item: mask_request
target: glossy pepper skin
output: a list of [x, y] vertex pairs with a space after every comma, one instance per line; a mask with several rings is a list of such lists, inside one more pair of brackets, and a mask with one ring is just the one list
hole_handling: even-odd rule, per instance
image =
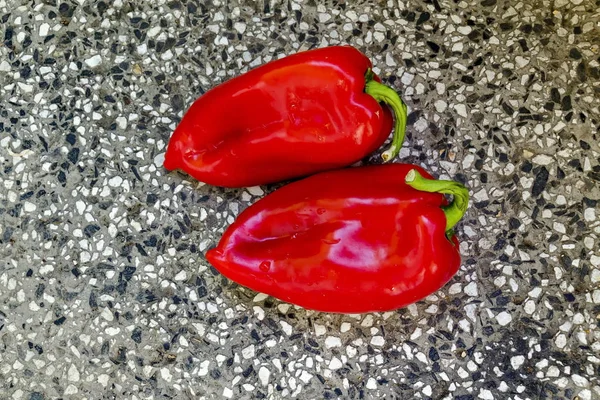
[[[207, 260], [225, 276], [241, 285], [308, 309], [338, 313], [356, 313], [395, 310], [422, 299], [445, 285], [460, 267], [459, 243], [451, 228], [465, 213], [468, 202], [468, 191], [456, 182], [430, 180], [431, 176], [420, 167], [404, 164], [383, 164], [324, 172], [287, 185], [269, 194], [243, 211], [225, 232], [218, 245], [206, 253]], [[449, 205], [443, 193], [453, 194], [454, 200]]]
[[372, 65], [369, 59], [355, 48], [346, 46], [335, 46], [301, 52], [270, 62], [216, 86], [197, 99], [186, 112], [169, 141], [164, 163], [166, 170], [180, 169], [201, 182], [222, 187], [242, 187], [272, 183], [350, 165], [372, 153], [382, 145], [392, 130], [394, 119], [389, 107], [379, 102], [387, 103], [394, 109], [395, 121], [393, 144], [383, 156], [386, 160], [396, 156], [403, 142], [406, 124], [406, 107], [394, 91], [380, 83], [380, 79], [370, 71]]

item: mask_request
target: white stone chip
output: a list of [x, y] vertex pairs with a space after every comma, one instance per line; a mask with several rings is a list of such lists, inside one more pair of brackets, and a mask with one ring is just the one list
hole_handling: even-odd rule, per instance
[[263, 189], [259, 186], [255, 186], [251, 187], [248, 187], [247, 190], [251, 195], [256, 196], [263, 196], [264, 194], [264, 193]]
[[319, 13], [319, 21], [322, 23], [324, 23], [330, 20], [331, 19], [331, 15], [326, 13]]
[[99, 55], [95, 55], [85, 60], [85, 64], [91, 68], [93, 68], [101, 64], [102, 62], [102, 57]]
[[185, 281], [187, 278], [187, 273], [185, 270], [181, 270], [180, 272], [175, 275], [174, 280], [177, 281]]
[[582, 376], [577, 374], [573, 374], [571, 377], [572, 379], [575, 384], [576, 385], [580, 387], [587, 387], [589, 386], [589, 382], [588, 379]]
[[397, 64], [394, 59], [392, 55], [388, 52], [387, 54], [386, 52], [386, 65], [391, 66], [396, 66]]
[[530, 315], [534, 313], [536, 308], [535, 303], [533, 300], [529, 300], [525, 302], [524, 309], [525, 312]]
[[254, 345], [250, 345], [243, 349], [242, 350], [242, 357], [245, 359], [249, 359], [254, 357], [255, 353], [255, 347]]
[[306, 384], [308, 384], [313, 377], [313, 375], [312, 375], [306, 371], [303, 370], [299, 378], [300, 380]]
[[161, 31], [161, 27], [159, 26], [154, 26], [148, 30], [147, 35], [149, 37], [153, 37], [157, 36], [160, 32]]
[[120, 333], [120, 328], [116, 327], [110, 327], [105, 330], [105, 332], [110, 336], [114, 336]]
[[547, 155], [543, 154], [540, 154], [533, 157], [532, 161], [537, 164], [540, 165], [544, 165], [544, 166], [552, 164], [555, 160], [553, 158]]
[[340, 338], [332, 336], [328, 336], [325, 340], [325, 344], [326, 348], [341, 347], [342, 343]]
[[370, 377], [368, 380], [366, 385], [367, 389], [371, 389], [372, 390], [377, 389], [377, 382], [375, 378]]
[[243, 34], [246, 30], [246, 24], [243, 22], [237, 22], [233, 24], [234, 28], [238, 33]]
[[39, 35], [40, 37], [44, 37], [48, 35], [50, 27], [51, 26], [47, 23], [44, 23], [40, 25], [39, 31]]
[[98, 376], [97, 381], [99, 383], [103, 386], [105, 387], [108, 385], [109, 379], [109, 375], [105, 374], [102, 374]]
[[465, 35], [471, 34], [472, 30], [471, 26], [467, 25], [465, 25], [457, 28], [457, 31], [462, 34]]
[[18, 85], [21, 90], [25, 93], [30, 93], [33, 91], [33, 87], [32, 85], [21, 82], [18, 82]]
[[68, 370], [68, 380], [72, 382], [78, 382], [80, 379], [80, 374], [78, 370], [75, 366], [72, 363]]
[[72, 384], [71, 384], [67, 386], [64, 393], [68, 395], [72, 395], [78, 393], [78, 388]]
[[172, 378], [172, 375], [169, 369], [165, 367], [162, 367], [160, 371], [162, 379], [163, 379], [168, 382], [171, 382]]
[[474, 297], [478, 296], [478, 291], [477, 284], [474, 282], [470, 282], [464, 289], [464, 293], [468, 295], [469, 296]]
[[280, 321], [280, 325], [282, 326], [282, 329], [286, 335], [290, 336], [293, 332], [293, 326], [288, 323], [284, 321]]
[[510, 362], [512, 367], [516, 370], [521, 367], [525, 360], [525, 357], [521, 355], [519, 355], [511, 358]]
[[522, 68], [528, 65], [530, 61], [530, 59], [522, 56], [516, 56], [515, 59], [515, 61], [520, 68]]
[[165, 159], [165, 153], [160, 153], [156, 155], [153, 161], [154, 161], [155, 166], [160, 167], [162, 167], [163, 164]]
[[565, 334], [560, 334], [556, 336], [555, 343], [558, 348], [563, 348], [565, 347], [567, 343], [567, 339]]
[[456, 111], [458, 115], [465, 118], [468, 117], [467, 110], [466, 106], [463, 104], [458, 104], [454, 105], [454, 110]]
[[595, 221], [596, 219], [595, 209], [593, 208], [586, 208], [584, 212], [584, 219], [589, 222]]
[[35, 211], [37, 207], [35, 204], [28, 201], [25, 201], [23, 205], [23, 208], [25, 212], [31, 212]]
[[11, 65], [6, 60], [2, 60], [4, 61], [0, 62], [0, 72], [7, 72], [11, 70]]
[[101, 316], [107, 321], [113, 321], [114, 319], [113, 313], [112, 313], [108, 307], [104, 307], [101, 313]]
[[583, 389], [585, 390], [581, 390], [578, 394], [579, 400], [592, 400], [592, 392], [588, 389]]
[[325, 326], [318, 324], [314, 324], [314, 327], [316, 336], [320, 336], [324, 335], [327, 331]]
[[405, 85], [410, 85], [412, 82], [415, 76], [415, 75], [406, 72], [402, 75], [401, 80], [401, 82]]
[[112, 187], [121, 187], [121, 186], [123, 182], [123, 178], [119, 176], [115, 176], [111, 178], [110, 178], [108, 182], [108, 185]]
[[385, 344], [385, 340], [384, 337], [380, 336], [374, 336], [371, 340], [371, 344], [375, 346], [379, 346], [380, 347], [384, 345]]
[[329, 364], [329, 369], [334, 370], [340, 369], [343, 365], [341, 361], [341, 360], [336, 357], [333, 357]]
[[262, 366], [261, 366], [259, 370], [258, 374], [260, 381], [263, 386], [267, 386], [269, 381], [270, 376], [270, 372], [266, 367]]
[[478, 395], [478, 398], [485, 400], [494, 400], [494, 398], [493, 394], [490, 390], [486, 389], [481, 389]]
[[439, 99], [435, 101], [434, 105], [435, 107], [437, 112], [443, 112], [447, 109], [448, 103], [443, 100]]
[[496, 319], [501, 326], [505, 326], [509, 324], [512, 320], [512, 316], [507, 312], [504, 311], [504, 312], [499, 313], [496, 317]]

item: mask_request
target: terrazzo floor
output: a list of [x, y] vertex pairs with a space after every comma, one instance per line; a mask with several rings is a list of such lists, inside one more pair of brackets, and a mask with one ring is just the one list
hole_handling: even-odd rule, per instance
[[[333, 399], [600, 399], [600, 223], [598, 218], [600, 195], [600, 0], [517, 0], [325, 1], [171, 1], [30, 1], [0, 0], [0, 359], [0, 399]], [[162, 160], [170, 134], [189, 105], [206, 90], [261, 63], [298, 51], [342, 43], [354, 45], [373, 59], [376, 71], [403, 96], [410, 110], [407, 140], [398, 161], [418, 163], [438, 177], [458, 179], [470, 187], [473, 202], [458, 230], [464, 262], [459, 273], [441, 291], [406, 309], [381, 314], [335, 315], [307, 311], [253, 292], [228, 281], [206, 263], [203, 254], [242, 210], [277, 185], [236, 190], [215, 188], [162, 169]], [[378, 153], [364, 162], [377, 163]]]

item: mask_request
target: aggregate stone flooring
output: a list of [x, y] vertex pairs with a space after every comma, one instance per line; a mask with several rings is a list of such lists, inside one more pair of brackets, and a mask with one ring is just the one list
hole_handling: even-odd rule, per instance
[[[0, 0], [0, 377], [0, 399], [254, 399], [258, 398], [541, 399], [600, 399], [600, 206], [600, 62], [600, 2], [596, 0], [454, 0], [285, 2], [163, 0], [149, 1], [36, 1]], [[333, 315], [308, 312], [242, 288], [223, 278], [202, 257], [242, 209], [276, 186], [229, 191], [201, 184], [180, 173], [166, 173], [161, 164], [167, 141], [186, 108], [206, 90], [253, 67], [292, 52], [342, 43], [355, 45], [372, 59], [382, 78], [400, 92], [410, 108], [407, 142], [398, 160], [420, 164], [439, 177], [462, 180], [473, 194], [470, 210], [458, 229], [464, 263], [458, 275], [441, 291], [412, 307], [384, 314]], [[377, 162], [377, 153], [365, 162]]]

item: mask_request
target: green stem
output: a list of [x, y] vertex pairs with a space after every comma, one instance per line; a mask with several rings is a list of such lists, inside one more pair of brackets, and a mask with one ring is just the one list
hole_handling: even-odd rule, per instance
[[469, 199], [469, 193], [467, 188], [458, 182], [446, 180], [436, 180], [423, 177], [416, 169], [411, 169], [404, 179], [409, 186], [420, 191], [431, 192], [453, 195], [453, 201], [448, 205], [442, 207], [447, 220], [446, 227], [446, 232], [451, 232], [452, 228], [462, 219], [468, 207]]
[[393, 110], [394, 114], [395, 124], [393, 134], [392, 145], [381, 155], [385, 163], [397, 156], [403, 144], [405, 136], [407, 120], [407, 106], [393, 89], [374, 80], [373, 81], [374, 73], [369, 69], [365, 76], [366, 81], [365, 92], [370, 95], [379, 102], [385, 103]]

